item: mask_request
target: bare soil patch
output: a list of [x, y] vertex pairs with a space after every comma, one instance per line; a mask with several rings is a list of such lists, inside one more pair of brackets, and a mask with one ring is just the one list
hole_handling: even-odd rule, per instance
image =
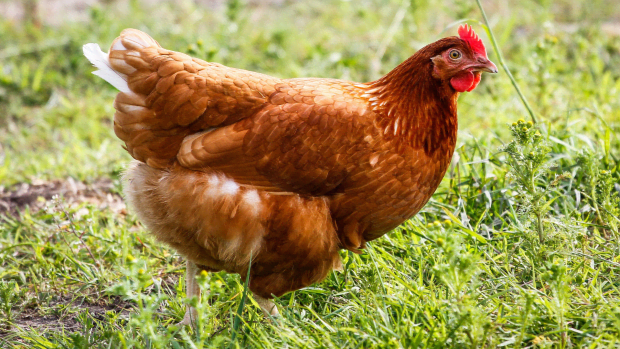
[[83, 325], [79, 318], [79, 314], [86, 312], [95, 320], [103, 320], [108, 312], [120, 313], [121, 318], [129, 318], [129, 314], [133, 307], [131, 303], [127, 302], [115, 297], [95, 303], [80, 303], [78, 299], [67, 297], [63, 297], [56, 301], [49, 304], [51, 308], [62, 306], [71, 306], [72, 310], [70, 313], [58, 314], [41, 314], [41, 310], [37, 308], [24, 309], [15, 320], [11, 329], [0, 328], [0, 338], [7, 337], [16, 332], [36, 330], [40, 332], [61, 331], [74, 332], [80, 330]]
[[19, 214], [19, 211], [28, 206], [32, 212], [39, 211], [45, 207], [46, 201], [52, 199], [55, 195], [62, 196], [67, 203], [72, 206], [84, 203], [89, 203], [101, 209], [110, 209], [115, 212], [120, 213], [126, 213], [126, 207], [121, 196], [114, 192], [114, 186], [113, 181], [107, 178], [98, 180], [92, 183], [86, 183], [74, 180], [72, 177], [64, 180], [43, 181], [30, 184], [28, 183], [21, 183], [8, 188], [0, 187], [0, 215], [8, 215], [15, 216]]

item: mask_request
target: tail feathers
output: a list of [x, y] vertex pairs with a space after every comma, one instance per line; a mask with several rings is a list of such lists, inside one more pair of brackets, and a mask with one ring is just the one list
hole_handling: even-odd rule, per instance
[[112, 50], [138, 50], [149, 47], [162, 47], [154, 39], [147, 34], [141, 31], [134, 29], [129, 28], [122, 31], [119, 37], [115, 39], [112, 45]]
[[116, 71], [111, 66], [108, 57], [108, 55], [101, 50], [98, 44], [92, 43], [88, 43], [83, 46], [83, 52], [86, 57], [98, 70], [92, 73], [102, 78], [120, 91], [126, 93], [130, 92], [130, 90], [126, 80], [127, 76]]
[[[109, 53], [104, 53], [97, 44], [91, 43], [84, 45], [83, 50], [85, 56], [98, 70], [92, 73], [102, 78], [122, 92], [129, 93], [130, 89], [127, 82], [128, 75], [136, 71], [136, 68], [125, 60], [131, 56], [140, 57], [139, 52], [134, 52], [149, 47], [161, 47], [156, 41], [147, 34], [135, 29], [126, 29], [122, 31], [120, 36], [115, 39], [111, 46]], [[134, 58], [132, 63], [136, 63]]]

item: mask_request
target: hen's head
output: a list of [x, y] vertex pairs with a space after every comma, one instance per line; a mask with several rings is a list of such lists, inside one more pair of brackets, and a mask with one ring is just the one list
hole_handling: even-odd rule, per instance
[[487, 57], [485, 46], [478, 36], [469, 25], [461, 25], [458, 30], [459, 37], [452, 37], [443, 39], [431, 45], [435, 50], [431, 58], [434, 66], [433, 71], [433, 76], [443, 81], [449, 82], [450, 86], [457, 92], [471, 91], [477, 86], [481, 79], [481, 72], [498, 73], [497, 67]]

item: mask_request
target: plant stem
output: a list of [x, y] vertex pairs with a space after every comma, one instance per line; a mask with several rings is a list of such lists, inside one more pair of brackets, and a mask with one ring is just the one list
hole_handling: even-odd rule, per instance
[[538, 226], [538, 230], [539, 240], [542, 245], [543, 242], [543, 229], [542, 218], [540, 213], [536, 213], [537, 220]]
[[243, 293], [236, 315], [233, 322], [232, 333], [229, 348], [232, 348], [235, 343], [235, 340], [241, 324], [242, 317], [243, 311], [247, 298], [248, 291], [249, 287], [249, 283], [250, 275], [252, 264], [252, 253], [250, 253], [250, 257], [248, 269], [246, 273], [246, 279], [244, 285]]
[[485, 12], [481, 4], [480, 0], [476, 0], [476, 1], [481, 12], [486, 25], [486, 29], [489, 35], [491, 42], [496, 53], [500, 64], [508, 76], [513, 86], [517, 92], [524, 105], [528, 112], [531, 118], [533, 123], [537, 123], [537, 119], [533, 111], [522, 92], [517, 83], [506, 64], [504, 60], [498, 45], [496, 41], [492, 30]]

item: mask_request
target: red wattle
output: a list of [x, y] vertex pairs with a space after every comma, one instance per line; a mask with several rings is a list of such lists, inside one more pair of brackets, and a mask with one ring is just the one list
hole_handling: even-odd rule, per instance
[[474, 87], [474, 82], [475, 78], [473, 73], [469, 71], [466, 71], [457, 75], [450, 80], [451, 85], [456, 91], [461, 92], [470, 91], [470, 88]]
[[470, 92], [477, 87], [477, 86], [481, 80], [481, 72], [477, 71], [473, 73], [474, 75], [474, 80], [472, 86], [466, 91], [469, 92]]

